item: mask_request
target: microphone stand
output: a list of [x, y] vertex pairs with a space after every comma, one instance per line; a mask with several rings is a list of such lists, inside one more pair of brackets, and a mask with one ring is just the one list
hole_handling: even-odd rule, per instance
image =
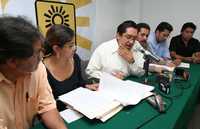
[[148, 55], [144, 55], [145, 62], [144, 63], [143, 68], [145, 71], [145, 75], [144, 84], [147, 84], [148, 82], [148, 74], [149, 70], [150, 56]]

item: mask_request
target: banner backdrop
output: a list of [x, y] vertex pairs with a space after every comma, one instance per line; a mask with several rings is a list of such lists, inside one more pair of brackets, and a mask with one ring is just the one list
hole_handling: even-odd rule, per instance
[[90, 56], [93, 49], [95, 38], [94, 40], [95, 26], [95, 11], [96, 13], [95, 4], [95, 0], [37, 0], [39, 1], [31, 0], [0, 0], [0, 15], [11, 15], [16, 16], [21, 15], [26, 17], [30, 20], [31, 20], [33, 24], [37, 26], [39, 25], [39, 28], [43, 34], [45, 34], [47, 29], [53, 24], [64, 24], [71, 27], [74, 30], [76, 30], [76, 42], [78, 46], [78, 48], [77, 52], [82, 59], [85, 60], [89, 59]]

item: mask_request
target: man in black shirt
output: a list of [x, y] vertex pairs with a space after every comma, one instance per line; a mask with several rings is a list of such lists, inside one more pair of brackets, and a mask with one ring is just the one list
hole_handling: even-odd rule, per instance
[[188, 22], [183, 25], [181, 30], [181, 34], [172, 38], [170, 43], [170, 47], [169, 48], [171, 57], [176, 59], [180, 59], [185, 62], [196, 63], [200, 63], [200, 44], [198, 40], [194, 38], [193, 39], [193, 35], [196, 29], [196, 27], [192, 22]]

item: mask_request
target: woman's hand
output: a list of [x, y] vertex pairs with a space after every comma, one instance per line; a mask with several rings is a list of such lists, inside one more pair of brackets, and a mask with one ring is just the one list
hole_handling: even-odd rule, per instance
[[93, 84], [86, 84], [85, 87], [89, 89], [94, 91], [98, 90], [99, 84], [100, 83], [97, 83]]

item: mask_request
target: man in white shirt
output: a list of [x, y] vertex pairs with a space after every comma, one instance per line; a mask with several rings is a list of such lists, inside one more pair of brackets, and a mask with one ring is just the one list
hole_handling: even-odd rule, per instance
[[125, 21], [118, 26], [117, 31], [116, 38], [112, 40], [106, 42], [97, 47], [92, 56], [86, 69], [86, 73], [90, 75], [91, 77], [100, 78], [102, 72], [106, 72], [111, 73], [115, 76], [122, 79], [127, 76], [130, 75], [141, 76], [144, 74], [143, 65], [144, 61], [142, 53], [136, 50], [137, 46], [140, 44], [136, 41], [137, 35], [137, 26], [135, 22], [131, 21]]

